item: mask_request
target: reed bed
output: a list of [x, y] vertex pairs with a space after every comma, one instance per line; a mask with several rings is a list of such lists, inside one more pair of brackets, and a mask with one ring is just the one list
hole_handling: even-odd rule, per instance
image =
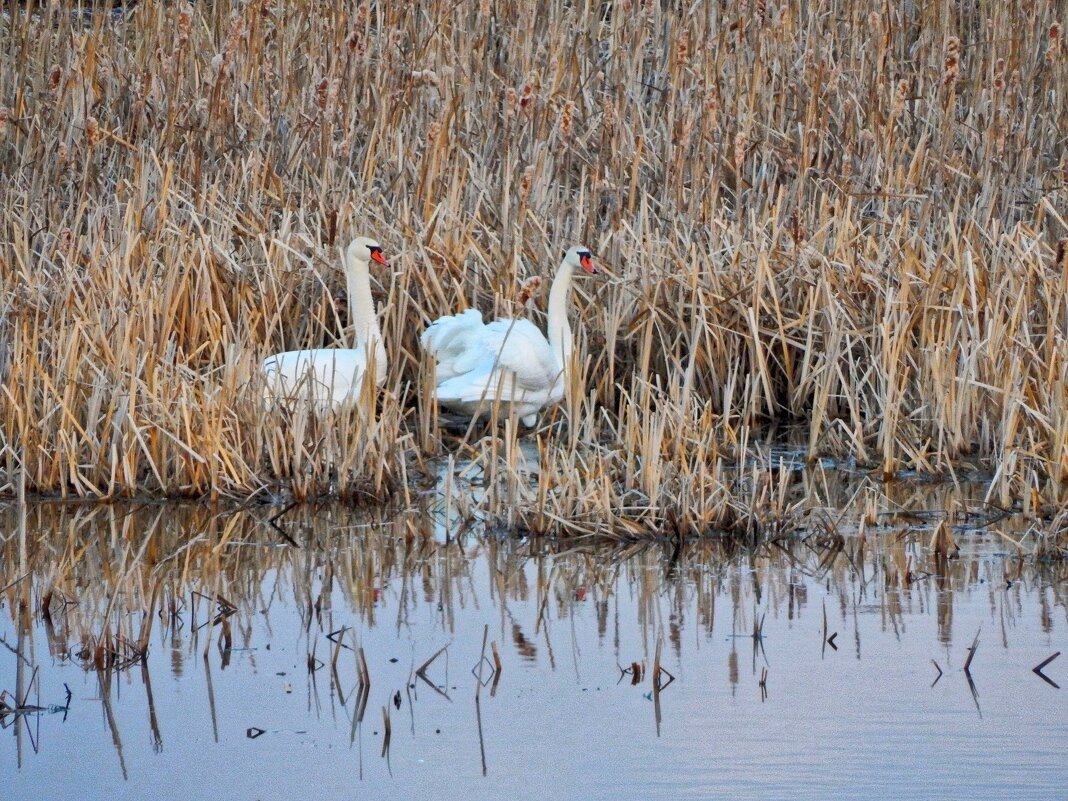
[[[558, 529], [570, 520], [627, 521], [644, 528], [755, 527], [745, 516], [775, 500], [762, 528], [785, 526], [792, 503], [774, 466], [738, 485], [755, 427], [787, 419], [807, 428], [802, 455], [850, 458], [887, 479], [906, 469], [952, 476], [964, 461], [993, 471], [989, 500], [1048, 516], [1063, 500], [1068, 468], [1068, 147], [1068, 52], [1059, 3], [891, 4], [840, 0], [812, 3], [486, 2], [224, 2], [196, 5], [143, 2], [124, 14], [70, 14], [71, 2], [9, 9], [0, 24], [0, 288], [0, 483], [24, 465], [31, 491], [85, 496], [242, 494], [283, 489], [304, 498], [329, 493], [383, 497], [405, 485], [413, 460], [443, 452], [416, 340], [427, 320], [474, 305], [487, 314], [516, 312], [521, 283], [552, 268], [567, 245], [582, 241], [607, 268], [608, 277], [577, 288], [578, 368], [567, 403], [536, 432], [541, 462], [538, 486], [522, 512], [535, 528]], [[272, 351], [349, 341], [337, 249], [354, 233], [377, 236], [394, 259], [376, 279], [390, 364], [388, 381], [374, 403], [325, 421], [297, 410], [263, 410], [255, 392], [257, 360]], [[493, 445], [476, 445], [492, 484], [515, 482]]]

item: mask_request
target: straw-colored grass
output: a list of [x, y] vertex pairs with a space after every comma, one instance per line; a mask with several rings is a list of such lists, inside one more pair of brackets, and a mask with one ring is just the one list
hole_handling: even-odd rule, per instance
[[[568, 401], [539, 433], [542, 465], [536, 494], [520, 511], [530, 522], [607, 517], [687, 530], [732, 523], [731, 509], [787, 503], [782, 493], [726, 478], [755, 425], [786, 419], [807, 426], [806, 454], [852, 457], [887, 478], [904, 469], [951, 474], [962, 458], [993, 467], [992, 499], [1040, 511], [1062, 503], [1068, 470], [1068, 262], [1068, 146], [1068, 56], [1060, 4], [819, 2], [813, 3], [497, 2], [223, 2], [207, 4], [143, 2], [123, 20], [107, 14], [71, 17], [63, 2], [0, 20], [0, 462], [6, 481], [24, 464], [31, 491], [85, 495], [247, 493], [282, 485], [302, 497], [331, 492], [384, 494], [406, 483], [412, 457], [442, 449], [415, 340], [428, 319], [472, 305], [490, 313], [511, 312], [522, 280], [550, 269], [572, 242], [589, 246], [611, 275], [576, 291], [579, 369]], [[354, 233], [378, 236], [393, 258], [393, 273], [377, 275], [391, 368], [375, 404], [327, 421], [262, 409], [247, 387], [260, 357], [277, 349], [348, 342], [337, 250]]]

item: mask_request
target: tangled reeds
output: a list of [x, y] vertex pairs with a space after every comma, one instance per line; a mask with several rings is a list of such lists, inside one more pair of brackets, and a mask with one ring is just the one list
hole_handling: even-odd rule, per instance
[[[991, 465], [991, 499], [1037, 511], [1063, 503], [1068, 467], [1068, 150], [1064, 146], [1068, 60], [1058, 3], [1040, 0], [1025, 14], [1014, 4], [763, 3], [752, 6], [634, 2], [354, 3], [225, 1], [195, 5], [142, 2], [126, 15], [69, 16], [66, 4], [7, 6], [0, 31], [0, 493], [22, 465], [32, 491], [85, 496], [243, 494], [282, 487], [301, 498], [327, 493], [384, 495], [405, 484], [412, 455], [441, 450], [415, 342], [427, 320], [473, 305], [489, 314], [514, 311], [522, 281], [551, 267], [569, 243], [586, 242], [612, 277], [579, 288], [576, 299], [583, 322], [572, 389], [557, 418], [538, 432], [543, 464], [530, 518], [545, 522], [597, 515], [686, 529], [726, 523], [744, 500], [723, 473], [743, 461], [751, 427], [786, 419], [808, 426], [805, 456], [851, 457], [887, 478], [904, 469], [951, 475], [962, 458]], [[395, 254], [392, 273], [376, 276], [390, 367], [383, 392], [359, 409], [325, 421], [296, 410], [267, 412], [249, 399], [259, 357], [271, 351], [351, 342], [336, 263], [339, 246], [355, 233], [373, 234]]]

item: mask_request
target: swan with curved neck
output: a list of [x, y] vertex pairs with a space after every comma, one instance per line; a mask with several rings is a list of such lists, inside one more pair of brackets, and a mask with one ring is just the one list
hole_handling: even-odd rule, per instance
[[358, 399], [369, 360], [374, 362], [375, 383], [381, 385], [386, 375], [386, 353], [370, 287], [369, 261], [373, 261], [388, 266], [380, 245], [373, 239], [358, 236], [347, 247], [344, 256], [347, 292], [350, 306], [350, 316], [354, 326], [355, 347], [350, 349], [331, 348], [282, 352], [268, 357], [261, 363], [266, 379], [265, 397], [268, 402], [300, 398], [337, 407]]
[[524, 425], [533, 426], [541, 409], [562, 400], [570, 369], [573, 339], [567, 312], [571, 283], [576, 268], [591, 273], [596, 272], [589, 249], [577, 245], [568, 250], [558, 268], [550, 290], [547, 318], [547, 337], [531, 321], [524, 319], [499, 319], [485, 325], [477, 309], [438, 319], [427, 328], [420, 340], [424, 348], [437, 362], [435, 396], [441, 406], [466, 415], [490, 414], [496, 406], [504, 414], [514, 408]]

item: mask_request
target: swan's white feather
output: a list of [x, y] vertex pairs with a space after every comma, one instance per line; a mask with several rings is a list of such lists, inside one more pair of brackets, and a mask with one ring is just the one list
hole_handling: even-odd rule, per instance
[[481, 313], [474, 309], [469, 309], [459, 314], [443, 317], [435, 321], [425, 330], [420, 338], [420, 342], [424, 350], [435, 358], [437, 365], [436, 377], [438, 384], [464, 372], [454, 367], [454, 362], [466, 352], [484, 327]]
[[[266, 396], [268, 400], [300, 398], [337, 405], [355, 401], [358, 397], [367, 366], [367, 352], [362, 346], [354, 349], [320, 349], [282, 352], [266, 358], [262, 365], [266, 380]], [[384, 380], [385, 375], [376, 375], [376, 384]]]

